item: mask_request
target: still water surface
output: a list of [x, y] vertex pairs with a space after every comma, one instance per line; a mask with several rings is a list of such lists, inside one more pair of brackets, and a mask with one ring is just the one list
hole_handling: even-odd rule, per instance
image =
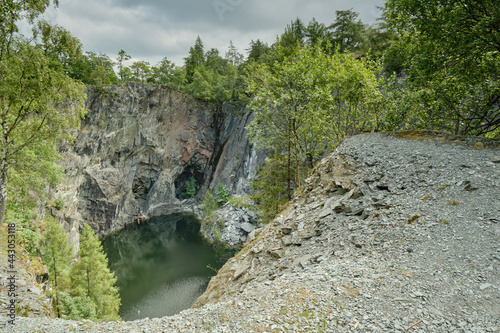
[[123, 320], [133, 320], [138, 319], [138, 310], [141, 318], [147, 317], [152, 318], [176, 314], [185, 309], [189, 308], [206, 287], [210, 278], [229, 258], [231, 254], [226, 251], [218, 250], [206, 243], [198, 236], [199, 224], [193, 216], [181, 214], [151, 218], [143, 224], [132, 224], [120, 231], [106, 237], [102, 240], [103, 247], [108, 257], [110, 269], [115, 273], [118, 279], [117, 284], [120, 289], [121, 303], [120, 315]]

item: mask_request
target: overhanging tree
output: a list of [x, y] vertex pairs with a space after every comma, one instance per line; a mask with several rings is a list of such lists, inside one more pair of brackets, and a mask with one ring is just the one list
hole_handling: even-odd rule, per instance
[[[51, 1], [14, 1], [8, 0], [1, 3], [0, 10], [0, 124], [1, 128], [0, 141], [0, 225], [4, 221], [7, 205], [7, 190], [9, 170], [17, 172], [17, 176], [23, 177], [24, 170], [19, 167], [28, 168], [34, 177], [34, 171], [43, 169], [35, 158], [26, 159], [25, 156], [37, 156], [43, 159], [40, 149], [56, 144], [59, 139], [69, 138], [68, 129], [76, 127], [84, 106], [84, 86], [72, 80], [61, 70], [51, 64], [51, 60], [42, 46], [35, 46], [18, 34], [17, 21], [24, 17], [31, 23], [50, 5]], [[45, 180], [45, 175], [41, 172], [36, 175]], [[52, 1], [56, 6], [58, 1]]]

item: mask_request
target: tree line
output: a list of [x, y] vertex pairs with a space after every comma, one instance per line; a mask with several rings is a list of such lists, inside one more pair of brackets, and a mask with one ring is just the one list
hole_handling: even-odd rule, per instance
[[198, 35], [182, 66], [176, 65], [165, 57], [156, 65], [152, 65], [148, 62], [139, 60], [128, 66], [126, 65], [133, 57], [124, 50], [120, 50], [114, 59], [107, 55], [89, 51], [84, 54], [67, 55], [63, 60], [59, 55], [58, 61], [62, 64], [67, 75], [85, 84], [100, 86], [112, 84], [120, 84], [132, 81], [166, 85], [183, 92], [191, 94], [198, 98], [218, 102], [241, 99], [245, 92], [245, 79], [250, 65], [256, 62], [270, 65], [280, 60], [277, 47], [293, 48], [297, 45], [314, 45], [320, 42], [326, 48], [327, 44], [338, 45], [339, 52], [356, 52], [360, 54], [370, 54], [374, 57], [380, 57], [382, 53], [390, 44], [392, 35], [382, 21], [372, 25], [363, 24], [358, 18], [358, 14], [352, 10], [337, 11], [334, 22], [328, 25], [319, 22], [314, 19], [306, 25], [298, 18], [290, 23], [279, 37], [277, 42], [270, 45], [260, 40], [251, 41], [246, 51], [246, 57], [229, 41], [228, 50], [224, 55], [216, 48], [207, 49]]

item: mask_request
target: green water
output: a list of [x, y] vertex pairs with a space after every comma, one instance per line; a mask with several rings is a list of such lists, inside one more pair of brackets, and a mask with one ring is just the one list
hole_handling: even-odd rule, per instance
[[138, 319], [138, 310], [141, 318], [147, 317], [152, 318], [176, 314], [185, 309], [190, 308], [196, 298], [202, 294], [211, 278], [215, 273], [214, 269], [220, 268], [229, 258], [231, 254], [226, 251], [218, 250], [207, 244], [198, 236], [199, 224], [192, 215], [176, 214], [167, 216], [153, 218], [142, 224], [132, 224], [120, 231], [104, 238], [102, 242], [104, 250], [108, 256], [110, 269], [116, 274], [121, 297], [120, 317], [124, 320], [133, 320]]

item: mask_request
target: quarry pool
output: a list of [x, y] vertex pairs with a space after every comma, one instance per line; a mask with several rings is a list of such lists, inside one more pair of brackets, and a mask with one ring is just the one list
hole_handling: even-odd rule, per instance
[[121, 297], [120, 317], [127, 321], [145, 317], [154, 318], [177, 314], [181, 311], [190, 307], [194, 302], [204, 291], [211, 277], [232, 255], [231, 251], [218, 249], [203, 241], [199, 234], [199, 223], [194, 216], [183, 214], [165, 216], [152, 218], [141, 224], [134, 223], [102, 240], [104, 250], [108, 257], [110, 269], [116, 274]]

